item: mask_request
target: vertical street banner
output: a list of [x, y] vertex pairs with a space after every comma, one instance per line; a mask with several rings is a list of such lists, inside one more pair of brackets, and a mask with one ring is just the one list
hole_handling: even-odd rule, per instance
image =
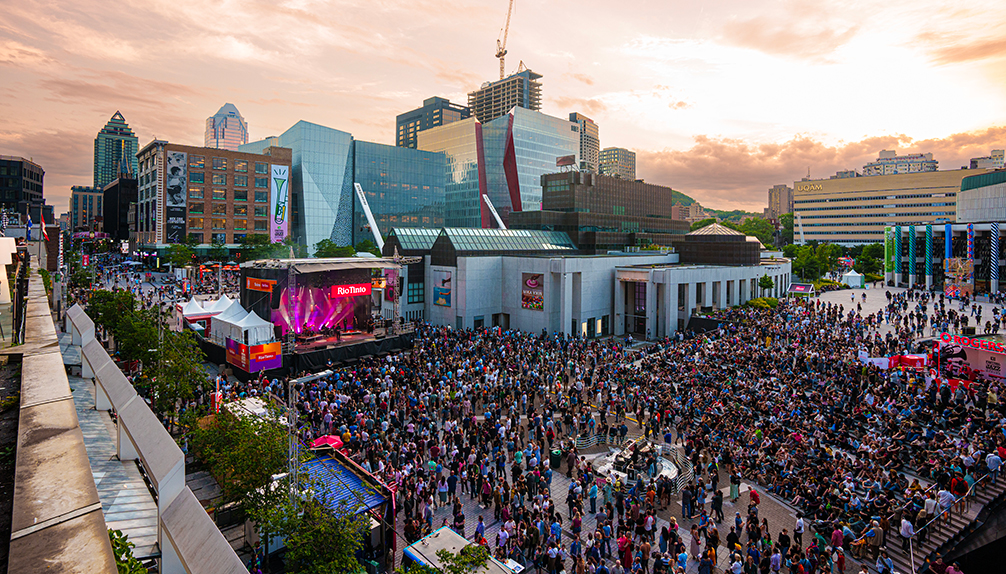
[[893, 258], [893, 231], [891, 227], [885, 227], [884, 236], [885, 257], [884, 262], [884, 269], [885, 273], [893, 273], [894, 269]]
[[176, 244], [183, 243], [186, 235], [187, 178], [187, 156], [186, 152], [168, 151], [166, 155], [166, 183], [164, 199], [165, 213], [165, 233], [164, 242], [168, 244]]
[[925, 272], [927, 277], [931, 277], [933, 275], [932, 266], [933, 239], [933, 231], [931, 223], [926, 225], [925, 264]]
[[917, 258], [916, 243], [915, 226], [911, 224], [908, 228], [908, 241], [909, 245], [908, 260], [908, 273], [911, 275], [916, 275], [916, 264]]
[[895, 286], [900, 282], [900, 275], [902, 272], [902, 239], [901, 226], [894, 226], [894, 271], [896, 275], [895, 280]]
[[271, 242], [276, 243], [282, 242], [288, 236], [289, 216], [289, 166], [271, 165], [270, 222], [270, 232]]
[[974, 228], [972, 222], [967, 225], [967, 260], [974, 260]]
[[992, 290], [998, 291], [999, 275], [999, 257], [1000, 249], [999, 226], [998, 222], [992, 222], [990, 232], [990, 281]]

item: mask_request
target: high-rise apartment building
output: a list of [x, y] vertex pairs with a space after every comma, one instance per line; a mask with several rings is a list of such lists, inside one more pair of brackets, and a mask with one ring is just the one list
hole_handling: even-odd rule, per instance
[[400, 147], [416, 148], [417, 135], [420, 131], [434, 127], [448, 124], [465, 119], [471, 116], [471, 111], [468, 107], [451, 103], [448, 99], [439, 97], [425, 99], [422, 107], [398, 115], [396, 119], [396, 145]]
[[312, 251], [318, 242], [326, 238], [340, 245], [354, 244], [373, 237], [353, 184], [360, 183], [382, 236], [393, 227], [437, 227], [444, 217], [444, 183], [446, 158], [441, 154], [354, 140], [352, 134], [301, 120], [279, 136], [241, 146], [242, 151], [257, 152], [269, 145], [291, 149], [291, 236]]
[[227, 103], [215, 114], [207, 118], [205, 123], [204, 144], [205, 148], [213, 148], [237, 151], [239, 146], [248, 143], [248, 125], [234, 104]]
[[[120, 173], [137, 174], [137, 163], [138, 139], [126, 122], [118, 110], [98, 133], [94, 141], [93, 180], [93, 187], [100, 190], [114, 179], [118, 178]], [[127, 168], [121, 167], [124, 161], [129, 164]]]
[[623, 148], [612, 148], [604, 148], [600, 153], [599, 168], [601, 174], [623, 179], [636, 180], [636, 156], [634, 152]]
[[468, 106], [478, 121], [484, 124], [506, 114], [516, 107], [536, 111], [540, 110], [541, 104], [541, 85], [539, 81], [542, 76], [529, 70], [524, 70], [500, 80], [485, 83], [477, 90], [468, 93]]
[[181, 145], [155, 139], [139, 152], [138, 200], [135, 221], [138, 245], [150, 247], [181, 243], [191, 234], [199, 244], [220, 243], [230, 245], [237, 244], [248, 235], [267, 235], [275, 242], [284, 239], [288, 232], [288, 215], [291, 153], [289, 149], [270, 147], [259, 153], [247, 153], [220, 149]]
[[1001, 149], [999, 150], [992, 150], [990, 155], [976, 158], [971, 158], [970, 163], [970, 169], [1002, 169], [1004, 166], [1004, 160], [1006, 160], [1006, 152]]
[[778, 184], [769, 189], [768, 200], [768, 207], [765, 213], [766, 217], [777, 221], [781, 215], [793, 212], [793, 188], [784, 184]]
[[516, 106], [505, 114], [487, 123], [480, 123], [474, 118], [420, 132], [418, 139], [418, 149], [444, 153], [446, 157], [446, 225], [489, 228], [497, 226], [488, 205], [482, 199], [482, 195], [487, 195], [506, 226], [511, 212], [540, 210], [542, 198], [541, 175], [556, 172], [556, 159], [565, 156], [578, 156], [580, 141], [578, 123]]
[[935, 172], [938, 168], [938, 161], [933, 159], [932, 153], [922, 154], [913, 154], [898, 156], [895, 150], [882, 150], [879, 154], [877, 160], [866, 164], [863, 169], [863, 176], [893, 175], [910, 173]]
[[71, 186], [70, 209], [71, 231], [101, 231], [103, 218], [103, 190], [85, 186]]
[[44, 168], [30, 160], [21, 157], [0, 155], [0, 207], [7, 210], [13, 210], [18, 208], [19, 203], [24, 202], [31, 204], [43, 204], [43, 198]]
[[579, 125], [580, 141], [579, 154], [580, 162], [579, 166], [581, 171], [588, 171], [594, 173], [598, 173], [600, 157], [599, 136], [599, 127], [593, 120], [579, 113], [569, 113], [569, 120], [575, 122]]
[[125, 174], [124, 174], [105, 187], [102, 191], [102, 230], [114, 240], [130, 240], [129, 214], [130, 208], [134, 208], [138, 200], [138, 180]]

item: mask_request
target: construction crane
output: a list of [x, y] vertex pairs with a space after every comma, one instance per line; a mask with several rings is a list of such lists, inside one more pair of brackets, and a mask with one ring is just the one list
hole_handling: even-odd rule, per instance
[[504, 79], [505, 69], [505, 57], [507, 53], [506, 46], [511, 16], [514, 3], [514, 0], [509, 0], [509, 4], [505, 27], [501, 30], [502, 36], [502, 43], [498, 37], [497, 42], [497, 48], [496, 57], [499, 58], [500, 68], [500, 80]]

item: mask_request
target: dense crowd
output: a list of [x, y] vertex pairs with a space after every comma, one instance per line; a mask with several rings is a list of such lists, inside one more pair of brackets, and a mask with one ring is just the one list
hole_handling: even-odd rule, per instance
[[[462, 330], [423, 326], [410, 353], [363, 362], [297, 388], [304, 439], [337, 434], [367, 470], [398, 486], [406, 544], [444, 524], [490, 547], [495, 554], [550, 573], [676, 572], [696, 563], [701, 574], [717, 569], [717, 553], [727, 551], [732, 573], [844, 571], [847, 554], [867, 560], [881, 573], [894, 569], [887, 551], [890, 536], [923, 540], [938, 513], [946, 520], [956, 502], [976, 480], [999, 469], [1004, 449], [1002, 386], [984, 380], [952, 389], [917, 371], [885, 370], [857, 360], [859, 350], [875, 356], [927, 351], [915, 343], [916, 326], [962, 318], [951, 303], [911, 292], [892, 296], [884, 312], [865, 316], [858, 309], [818, 302], [783, 301], [775, 311], [737, 308], [720, 312], [721, 328], [699, 336], [681, 335], [630, 355], [615, 341], [570, 339], [490, 329]], [[598, 434], [624, 440], [629, 423], [643, 434], [681, 444], [694, 476], [680, 491], [670, 482], [602, 476], [576, 449], [573, 436]], [[746, 516], [738, 512], [728, 533], [722, 534], [724, 487], [736, 501], [742, 481], [755, 484], [802, 510], [791, 530], [759, 520], [758, 492], [752, 489]], [[232, 395], [269, 392], [285, 400], [286, 383], [265, 380], [225, 385]], [[549, 458], [552, 448], [561, 449], [567, 492], [557, 494]], [[681, 503], [683, 519], [699, 518], [685, 538], [667, 511], [672, 497]], [[464, 514], [463, 496], [479, 499], [487, 511], [475, 519]], [[485, 540], [487, 523], [502, 525], [494, 540]], [[591, 532], [583, 528], [586, 516], [595, 517]], [[881, 336], [881, 323], [894, 327]], [[934, 565], [954, 574], [953, 566]]]

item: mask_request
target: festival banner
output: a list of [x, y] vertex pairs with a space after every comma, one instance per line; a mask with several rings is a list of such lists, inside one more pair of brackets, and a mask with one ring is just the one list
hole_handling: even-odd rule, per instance
[[248, 290], [271, 293], [276, 284], [276, 280], [269, 280], [251, 277], [247, 277], [246, 282], [246, 286]]
[[166, 192], [164, 196], [165, 218], [165, 228], [164, 242], [168, 244], [179, 244], [183, 242], [186, 236], [187, 184], [188, 180], [187, 169], [187, 156], [186, 152], [168, 151], [166, 161]]
[[451, 297], [452, 299], [452, 279], [450, 271], [433, 270], [432, 274], [433, 280], [433, 301], [434, 305], [448, 307], [452, 306]]
[[523, 273], [521, 286], [522, 292], [522, 297], [521, 304], [522, 308], [543, 311], [544, 307], [543, 290], [543, 274], [533, 274]]
[[281, 165], [271, 165], [271, 181], [270, 206], [271, 210], [270, 225], [270, 235], [272, 243], [280, 243], [287, 237], [289, 220], [289, 167]]
[[331, 286], [330, 294], [330, 298], [352, 297], [359, 296], [369, 296], [372, 292], [372, 283], [364, 283], [362, 284], [340, 285], [335, 285]]
[[1006, 379], [1006, 370], [1003, 365], [1006, 360], [1006, 346], [999, 342], [976, 338], [971, 338], [944, 332], [940, 334], [940, 369], [965, 378], [969, 378], [975, 374], [979, 374], [986, 378], [1000, 380]]
[[241, 343], [230, 338], [226, 339], [226, 362], [246, 372], [251, 373], [278, 368], [282, 368], [282, 354], [280, 342], [275, 342], [250, 346]]

